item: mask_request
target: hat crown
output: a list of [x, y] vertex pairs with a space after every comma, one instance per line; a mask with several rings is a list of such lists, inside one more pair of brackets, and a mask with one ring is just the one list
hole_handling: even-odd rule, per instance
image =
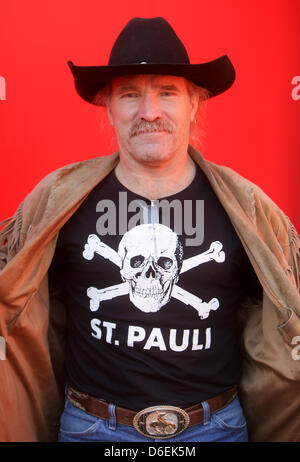
[[109, 61], [109, 65], [118, 65], [139, 64], [143, 63], [148, 64], [160, 64], [164, 63], [175, 64], [190, 64], [187, 52], [183, 44], [167, 21], [161, 17], [155, 18], [134, 18], [126, 25], [117, 38], [111, 51]]

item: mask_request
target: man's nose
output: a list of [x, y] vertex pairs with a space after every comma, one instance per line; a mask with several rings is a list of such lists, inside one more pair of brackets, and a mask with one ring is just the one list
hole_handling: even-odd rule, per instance
[[162, 111], [159, 99], [157, 96], [150, 93], [145, 93], [141, 99], [139, 109], [139, 118], [149, 121], [153, 121], [158, 118], [162, 117]]

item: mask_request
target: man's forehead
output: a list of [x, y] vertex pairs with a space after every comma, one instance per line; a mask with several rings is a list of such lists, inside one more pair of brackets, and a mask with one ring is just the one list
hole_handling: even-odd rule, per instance
[[137, 87], [142, 85], [149, 84], [154, 87], [159, 86], [167, 86], [182, 87], [186, 87], [187, 79], [178, 76], [158, 74], [138, 74], [136, 75], [129, 75], [117, 77], [113, 78], [111, 82], [112, 88], [117, 89], [123, 87]]

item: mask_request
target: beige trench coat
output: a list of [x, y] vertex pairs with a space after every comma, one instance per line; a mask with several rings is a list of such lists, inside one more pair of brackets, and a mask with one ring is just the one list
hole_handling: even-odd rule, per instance
[[[1, 258], [0, 289], [0, 441], [55, 441], [64, 399], [63, 367], [65, 316], [65, 308], [59, 297], [59, 291], [54, 287], [49, 295], [47, 272], [54, 253], [59, 230], [84, 200], [90, 192], [118, 163], [118, 153], [70, 165], [53, 172], [41, 181], [22, 203], [13, 218], [0, 233], [0, 254]], [[263, 301], [244, 300], [239, 309], [241, 347], [243, 358], [243, 376], [239, 385], [240, 397], [248, 423], [251, 441], [300, 441], [300, 349], [297, 355], [297, 340], [300, 344], [300, 306], [299, 283], [300, 238], [287, 217], [259, 188], [230, 169], [204, 160], [198, 151], [190, 146], [188, 151], [205, 173], [237, 232], [263, 287]]]

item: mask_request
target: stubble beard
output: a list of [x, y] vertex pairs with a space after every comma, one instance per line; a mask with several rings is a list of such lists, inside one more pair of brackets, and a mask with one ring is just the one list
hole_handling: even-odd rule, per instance
[[164, 134], [161, 139], [154, 142], [144, 140], [135, 138], [131, 140], [130, 147], [130, 151], [131, 155], [136, 161], [145, 165], [152, 166], [158, 166], [162, 163], [167, 161], [173, 157], [175, 149], [173, 145], [174, 141], [173, 137], [168, 134]]

